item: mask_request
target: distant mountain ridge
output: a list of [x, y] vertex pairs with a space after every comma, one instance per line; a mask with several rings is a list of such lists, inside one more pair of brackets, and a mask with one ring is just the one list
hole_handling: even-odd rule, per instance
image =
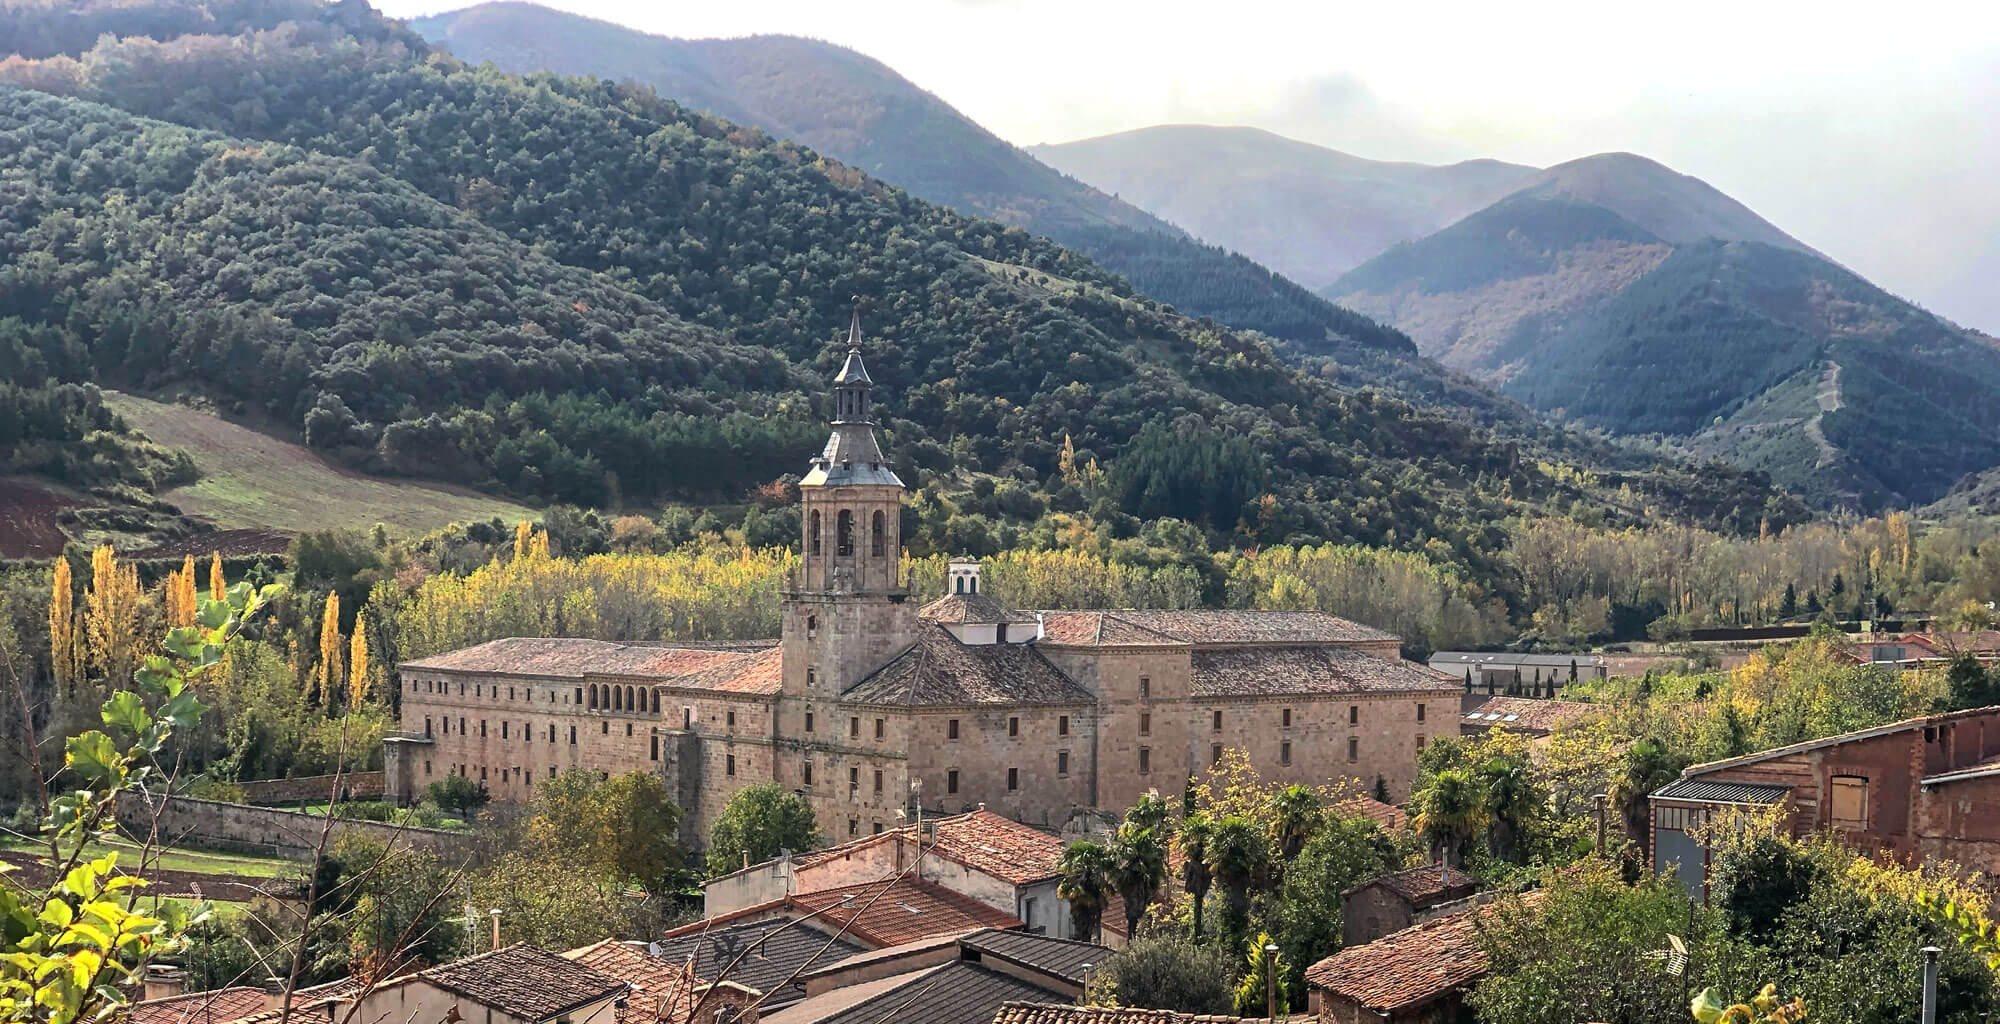
[[1323, 287], [1391, 245], [1424, 236], [1527, 184], [1538, 173], [1535, 168], [1493, 160], [1475, 160], [1444, 166], [1372, 160], [1254, 128], [1199, 125], [1163, 125], [1065, 143], [1029, 147], [1029, 151], [1053, 167], [1169, 219], [1211, 243], [1238, 250], [1313, 288]]
[[1307, 350], [1374, 360], [1370, 352], [1415, 353], [1408, 339], [1222, 248], [1201, 244], [1170, 222], [1068, 177], [989, 133], [944, 102], [868, 56], [832, 44], [790, 36], [690, 40], [647, 34], [614, 24], [510, 0], [410, 20], [411, 29], [469, 62], [490, 61], [509, 72], [548, 71], [639, 82], [676, 101], [805, 145], [932, 202], [1027, 229], [1088, 255], [1144, 292], [1185, 312], [1294, 343]]

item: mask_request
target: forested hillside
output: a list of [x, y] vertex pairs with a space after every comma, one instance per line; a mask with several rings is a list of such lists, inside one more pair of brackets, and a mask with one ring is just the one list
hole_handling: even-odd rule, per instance
[[1965, 474], [2000, 464], [2000, 350], [1993, 341], [1949, 325], [1833, 264], [1702, 183], [1633, 157], [1613, 156], [1554, 168], [1547, 179], [1420, 241], [1398, 246], [1346, 275], [1329, 292], [1408, 330], [1427, 354], [1484, 377], [1530, 405], [1620, 434], [1661, 434], [1699, 454], [1763, 472], [1821, 506], [1871, 510], [1934, 501]]
[[412, 29], [467, 61], [492, 63], [511, 72], [545, 71], [644, 83], [671, 100], [807, 146], [932, 202], [1047, 236], [1123, 276], [1139, 291], [1188, 313], [1300, 345], [1308, 352], [1341, 354], [1378, 349], [1406, 355], [1415, 349], [1398, 333], [1336, 306], [1238, 254], [1198, 242], [1156, 216], [1054, 171], [864, 54], [815, 40], [784, 36], [695, 41], [657, 36], [527, 3], [486, 3], [413, 21]]

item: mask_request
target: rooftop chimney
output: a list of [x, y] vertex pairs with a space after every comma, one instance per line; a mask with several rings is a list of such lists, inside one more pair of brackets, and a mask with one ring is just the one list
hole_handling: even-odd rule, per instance
[[143, 981], [142, 998], [146, 1000], [162, 999], [180, 995], [185, 991], [187, 978], [186, 972], [177, 966], [169, 963], [155, 963], [147, 966]]
[[286, 1000], [286, 980], [275, 976], [267, 976], [263, 986], [264, 994], [264, 1004], [266, 1010], [276, 1010], [281, 1008]]

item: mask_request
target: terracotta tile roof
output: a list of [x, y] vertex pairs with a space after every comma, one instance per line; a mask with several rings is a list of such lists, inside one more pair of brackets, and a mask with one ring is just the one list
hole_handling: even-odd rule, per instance
[[[1391, 1012], [1428, 1003], [1467, 986], [1485, 973], [1488, 961], [1478, 936], [1477, 921], [1494, 911], [1495, 904], [1487, 904], [1389, 934], [1370, 943], [1344, 949], [1308, 967], [1305, 977], [1309, 986], [1357, 1003], [1370, 1010]], [[1541, 892], [1530, 892], [1522, 900], [1530, 905], [1540, 904]]]
[[1395, 641], [1398, 637], [1362, 624], [1320, 612], [1303, 611], [1221, 610], [1121, 610], [1106, 613], [1122, 623], [1189, 643], [1200, 644], [1278, 643], [1355, 643]]
[[1414, 663], [1378, 657], [1358, 650], [1334, 646], [1275, 646], [1199, 649], [1192, 653], [1190, 695], [1198, 698], [1236, 696], [1394, 692], [1458, 692], [1458, 682]]
[[[935, 820], [935, 842], [925, 839], [926, 854], [942, 857], [1016, 885], [1028, 884], [1061, 874], [1057, 865], [1067, 844], [1057, 837], [984, 809]], [[914, 842], [916, 826], [905, 825], [811, 853], [793, 856], [794, 869], [811, 867], [844, 857], [882, 842]]]
[[775, 681], [768, 684], [759, 674], [778, 658], [778, 647], [767, 644], [692, 645], [622, 644], [583, 638], [508, 638], [405, 663], [401, 667], [421, 670], [581, 679], [590, 675], [652, 680], [676, 685], [750, 692], [776, 692]]
[[773, 647], [753, 654], [730, 655], [730, 660], [718, 662], [706, 670], [681, 679], [674, 680], [672, 686], [735, 693], [774, 695], [780, 692], [782, 683], [782, 653], [780, 648]]
[[1589, 718], [1604, 712], [1605, 706], [1572, 701], [1514, 697], [1491, 697], [1461, 717], [1463, 725], [1472, 727], [1499, 728], [1528, 733], [1548, 734], [1561, 725]]
[[[1267, 1018], [1242, 1018], [1222, 1015], [1192, 1014], [1169, 1010], [1126, 1007], [1080, 1006], [1068, 1003], [1009, 1002], [1002, 1005], [992, 1019], [991, 1024], [1259, 1024]], [[1302, 1016], [1294, 1016], [1286, 1020], [1310, 1019]]]
[[419, 971], [418, 978], [509, 1015], [533, 1021], [554, 1017], [564, 1012], [623, 992], [626, 983], [580, 962], [530, 946], [519, 944]]
[[1376, 886], [1387, 889], [1419, 909], [1470, 896], [1478, 890], [1479, 886], [1477, 879], [1463, 871], [1448, 871], [1436, 865], [1426, 865], [1381, 876], [1357, 886], [1349, 892]]
[[865, 704], [911, 706], [949, 706], [995, 704], [1093, 704], [1093, 696], [1067, 677], [1030, 644], [964, 645], [940, 626], [930, 625], [922, 630], [916, 644], [842, 694], [844, 700]]
[[1011, 608], [986, 594], [949, 594], [920, 608], [918, 614], [920, 618], [945, 624], [990, 623], [1035, 623], [1034, 616]]
[[265, 1010], [265, 994], [261, 987], [239, 986], [132, 1003], [123, 1016], [133, 1024], [225, 1024]]
[[[805, 913], [827, 910], [820, 918], [836, 929], [852, 920], [849, 934], [864, 943], [877, 947], [898, 945], [934, 935], [967, 932], [982, 928], [1019, 928], [1022, 923], [1017, 918], [938, 885], [906, 877], [899, 881], [866, 883], [788, 897], [786, 902]], [[849, 894], [855, 898], [847, 907], [837, 906]]]
[[1397, 807], [1368, 797], [1356, 797], [1341, 802], [1334, 807], [1337, 813], [1351, 817], [1366, 817], [1386, 829], [1408, 826], [1408, 816]]
[[773, 992], [801, 968], [823, 967], [867, 950], [868, 946], [849, 938], [837, 938], [806, 925], [788, 927], [795, 918], [784, 918], [742, 923], [688, 932], [659, 943], [660, 959], [672, 966], [692, 964], [696, 978], [710, 982], [740, 954], [744, 954], [727, 979], [762, 993], [771, 993], [766, 1007], [784, 1006], [805, 997], [804, 984], [795, 981], [789, 988]]
[[674, 983], [682, 974], [681, 964], [653, 955], [646, 950], [615, 939], [606, 939], [591, 945], [567, 951], [560, 955], [634, 986], [635, 991], [656, 990]]

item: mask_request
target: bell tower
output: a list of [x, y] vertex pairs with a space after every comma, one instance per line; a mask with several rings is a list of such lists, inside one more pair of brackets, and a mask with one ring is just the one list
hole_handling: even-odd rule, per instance
[[[783, 693], [811, 704], [832, 700], [910, 646], [916, 637], [917, 619], [899, 572], [902, 483], [881, 452], [874, 432], [872, 382], [862, 357], [858, 308], [851, 326], [846, 360], [833, 380], [834, 404], [830, 438], [801, 481], [801, 568], [787, 583], [783, 619]], [[818, 708], [817, 721], [830, 719], [830, 707]]]

